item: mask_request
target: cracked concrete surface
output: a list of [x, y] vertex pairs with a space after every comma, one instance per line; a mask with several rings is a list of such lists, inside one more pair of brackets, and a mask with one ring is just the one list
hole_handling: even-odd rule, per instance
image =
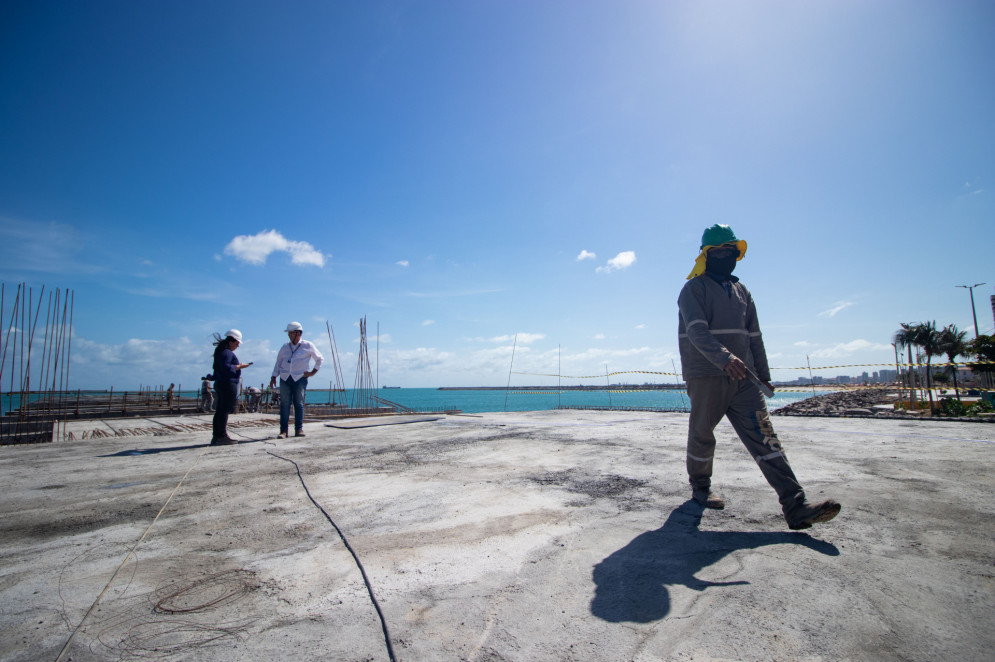
[[[791, 462], [812, 500], [833, 497], [844, 503], [838, 519], [801, 533], [787, 530], [774, 494], [728, 425], [720, 424], [713, 485], [728, 501], [724, 511], [704, 511], [691, 500], [683, 464], [687, 414], [551, 411], [436, 417], [406, 424], [345, 429], [309, 422], [306, 437], [276, 440], [276, 426], [231, 428], [239, 446], [209, 447], [202, 432], [95, 439], [0, 449], [0, 660], [77, 660], [164, 659], [263, 660], [292, 657], [356, 661], [389, 659], [382, 622], [341, 531], [369, 579], [397, 660], [539, 661], [590, 660], [988, 660], [995, 643], [994, 491], [995, 425], [922, 421], [780, 418], [773, 421]], [[295, 467], [327, 516], [309, 500]]]

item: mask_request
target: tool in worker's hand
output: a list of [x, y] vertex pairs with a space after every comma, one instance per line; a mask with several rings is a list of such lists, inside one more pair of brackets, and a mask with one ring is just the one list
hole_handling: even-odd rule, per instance
[[759, 377], [751, 370], [747, 368], [748, 377], [758, 386], [763, 394], [768, 398], [774, 397], [774, 390], [766, 383], [759, 379]]

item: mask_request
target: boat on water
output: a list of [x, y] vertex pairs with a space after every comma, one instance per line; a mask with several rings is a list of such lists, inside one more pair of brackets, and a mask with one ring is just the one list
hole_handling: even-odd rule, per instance
[[398, 386], [389, 386], [385, 385], [381, 387], [383, 388], [381, 389], [399, 389], [402, 387]]

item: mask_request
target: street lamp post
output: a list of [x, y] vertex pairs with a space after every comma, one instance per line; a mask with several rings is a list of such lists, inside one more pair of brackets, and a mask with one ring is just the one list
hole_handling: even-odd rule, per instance
[[[973, 295], [973, 288], [986, 284], [987, 283], [978, 283], [970, 286], [966, 285], [958, 285], [955, 287], [961, 287], [969, 290], [970, 294], [972, 308], [972, 312], [976, 339], [978, 338], [979, 332], [976, 315], [975, 306]], [[981, 378], [982, 383], [986, 387], [988, 386], [990, 377], [987, 373], [982, 373]]]
[[976, 338], [978, 337], [979, 333], [976, 315], [974, 298], [973, 297], [973, 289], [979, 286], [987, 284], [985, 283], [978, 283], [970, 286], [966, 285], [956, 285], [956, 287], [964, 288], [969, 290], [970, 294], [974, 327], [975, 331]]

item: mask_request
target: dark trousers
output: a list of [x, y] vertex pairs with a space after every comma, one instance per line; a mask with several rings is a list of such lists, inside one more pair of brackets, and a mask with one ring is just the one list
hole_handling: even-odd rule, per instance
[[213, 419], [213, 437], [217, 439], [227, 437], [227, 423], [230, 412], [237, 402], [237, 396], [238, 384], [227, 382], [215, 382], [215, 391], [217, 395], [217, 404]]
[[784, 513], [788, 515], [805, 502], [805, 494], [790, 466], [771, 424], [764, 397], [757, 386], [748, 380], [737, 380], [724, 376], [686, 379], [691, 406], [687, 450], [687, 469], [692, 489], [710, 489], [715, 442], [714, 429], [723, 417], [727, 418], [765, 477], [777, 494]]

